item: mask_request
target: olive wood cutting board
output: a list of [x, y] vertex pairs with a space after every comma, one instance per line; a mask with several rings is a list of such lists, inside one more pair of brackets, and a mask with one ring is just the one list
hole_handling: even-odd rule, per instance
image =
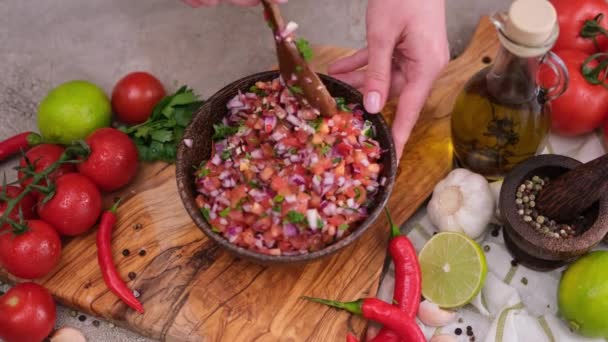
[[[105, 197], [106, 209], [116, 195], [124, 198], [118, 212], [119, 220], [113, 235], [113, 254], [119, 271], [130, 287], [139, 290], [146, 312], [141, 315], [129, 309], [105, 287], [97, 262], [95, 242], [96, 227], [87, 234], [65, 241], [61, 262], [51, 274], [38, 282], [48, 288], [59, 302], [74, 309], [103, 318], [146, 336], [166, 341], [342, 341], [349, 330], [361, 336], [365, 330], [366, 321], [298, 298], [305, 295], [348, 300], [376, 294], [385, 261], [389, 230], [386, 219], [382, 215], [362, 238], [337, 254], [317, 262], [301, 266], [261, 266], [237, 259], [215, 245], [195, 226], [183, 207], [177, 192], [174, 166], [162, 163], [143, 164], [135, 182], [120, 193]], [[488, 61], [486, 56], [494, 56], [498, 45], [494, 30], [487, 18], [483, 18], [470, 45], [463, 55], [451, 62], [437, 81], [403, 154], [389, 207], [397, 223], [403, 223], [421, 206], [431, 193], [434, 185], [448, 173], [452, 166], [452, 148], [450, 143], [449, 114], [457, 93], [468, 78]], [[328, 63], [354, 51], [333, 47], [316, 47], [313, 68], [324, 73]], [[391, 124], [394, 115], [395, 104], [388, 104], [383, 113]], [[0, 269], [0, 278], [11, 281], [20, 281], [9, 276]], [[130, 272], [137, 274], [134, 280], [127, 278]], [[131, 252], [129, 256], [122, 255], [125, 248]]]

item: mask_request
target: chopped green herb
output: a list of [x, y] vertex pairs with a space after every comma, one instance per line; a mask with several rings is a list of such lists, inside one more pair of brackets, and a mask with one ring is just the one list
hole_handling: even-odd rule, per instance
[[297, 86], [289, 86], [290, 91], [295, 94], [303, 95], [303, 91], [301, 87]]
[[322, 219], [318, 218], [317, 219], [317, 228], [322, 228], [324, 227], [324, 223]]
[[213, 232], [218, 233], [222, 232], [216, 227], [212, 226], [212, 228], [211, 228]]
[[224, 217], [228, 216], [231, 210], [230, 207], [227, 207], [219, 213], [220, 217]]
[[345, 223], [341, 224], [338, 228], [338, 229], [344, 231], [342, 230], [347, 230], [349, 227], [349, 225]]
[[269, 95], [263, 90], [254, 85], [250, 87], [249, 90], [252, 93], [254, 93], [260, 96], [265, 97]]
[[208, 176], [208, 175], [210, 172], [211, 171], [207, 168], [205, 168], [199, 171], [201, 172], [198, 173], [198, 177], [201, 178]]
[[246, 152], [245, 157], [247, 159], [251, 159], [252, 157], [250, 153], [248, 152]]
[[373, 129], [372, 124], [370, 121], [366, 120], [364, 124], [363, 133], [366, 136], [370, 138], [374, 138], [374, 133]]
[[371, 148], [375, 147], [376, 146], [368, 142], [364, 142], [364, 145]]
[[218, 140], [224, 139], [227, 137], [237, 133], [239, 129], [239, 127], [235, 127], [229, 126], [222, 124], [215, 124], [213, 125], [214, 133], [212, 139], [217, 141]]
[[298, 65], [296, 65], [295, 70], [298, 74], [299, 73], [303, 71], [303, 70], [302, 66]]
[[292, 210], [288, 212], [287, 217], [288, 221], [292, 223], [300, 223], [304, 221], [305, 217], [303, 214], [297, 212]]
[[298, 152], [299, 151], [295, 148], [291, 148], [287, 151], [291, 154], [297, 154]]
[[342, 111], [347, 112], [351, 112], [351, 109], [346, 106], [346, 102], [344, 98], [342, 97], [337, 97], [335, 98], [338, 108]]
[[296, 40], [296, 45], [301, 55], [306, 61], [310, 61], [313, 57], [313, 52], [311, 47], [310, 46], [308, 41], [302, 38], [300, 38]]
[[280, 195], [276, 195], [273, 200], [275, 203], [279, 203], [283, 202], [284, 198], [284, 196]]
[[185, 128], [191, 120], [193, 113], [204, 103], [186, 86], [182, 86], [178, 91], [171, 95], [164, 97], [154, 108], [148, 120], [141, 124], [128, 127], [119, 127], [120, 130], [128, 135], [132, 139], [136, 146], [138, 151], [139, 159], [145, 161], [164, 161], [170, 163], [174, 163], [177, 152], [177, 144], [181, 142]]
[[359, 199], [361, 195], [361, 192], [359, 188], [357, 187], [354, 188], [355, 195], [355, 199]]
[[208, 209], [204, 207], [203, 207], [200, 209], [204, 218], [209, 222], [211, 220], [210, 218], [209, 209]]
[[275, 212], [281, 212], [281, 207], [277, 205], [278, 206], [275, 206], [271, 209]]
[[309, 121], [309, 124], [317, 133], [320, 127], [323, 122], [323, 119], [321, 118], [317, 118], [317, 119]]
[[253, 180], [251, 182], [250, 180], [248, 184], [253, 188], [259, 189], [260, 187], [259, 183], [257, 181]]
[[332, 161], [332, 163], [337, 164], [341, 162], [342, 160], [342, 158], [338, 157], [334, 158]]
[[221, 157], [222, 160], [226, 160], [230, 158], [231, 156], [231, 150], [229, 149], [227, 149], [223, 151], [222, 150]]
[[327, 145], [323, 145], [323, 146], [320, 151], [323, 156], [327, 155], [330, 152], [331, 148], [331, 147]]

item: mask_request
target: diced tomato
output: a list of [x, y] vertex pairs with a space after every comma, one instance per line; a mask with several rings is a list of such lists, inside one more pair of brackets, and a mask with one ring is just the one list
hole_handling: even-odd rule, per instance
[[362, 151], [367, 155], [379, 155], [379, 148], [375, 145], [368, 143], [364, 143], [362, 146]]
[[245, 125], [248, 127], [253, 129], [255, 125], [257, 122], [257, 116], [255, 115], [250, 115], [245, 122]]
[[225, 225], [220, 222], [222, 218], [218, 217], [210, 222], [211, 226], [216, 229], [220, 231], [220, 232], [224, 232], [226, 229], [226, 225]]
[[337, 137], [333, 135], [328, 135], [324, 137], [324, 141], [326, 144], [331, 145], [335, 144]]
[[348, 198], [352, 198], [354, 199], [356, 195], [355, 191], [355, 187], [349, 187], [344, 192], [344, 196], [345, 194]]
[[274, 157], [274, 151], [273, 147], [269, 144], [263, 144], [261, 147], [261, 148], [264, 158], [269, 159], [273, 157]]
[[244, 216], [242, 210], [232, 209], [228, 215], [229, 220], [232, 221], [239, 223], [242, 223], [244, 220]]
[[244, 224], [248, 226], [250, 226], [257, 220], [257, 216], [253, 215], [245, 215], [243, 221]]
[[344, 157], [345, 157], [351, 154], [353, 150], [353, 149], [352, 145], [349, 145], [343, 142], [342, 142], [336, 145], [336, 151], [341, 155]]
[[253, 132], [249, 134], [244, 138], [248, 146], [251, 147], [251, 151], [252, 150], [260, 145], [260, 141], [258, 137], [255, 133], [254, 134]]
[[302, 130], [300, 130], [296, 132], [295, 135], [301, 146], [307, 143], [309, 135], [306, 131]]
[[354, 155], [354, 162], [359, 163], [360, 163], [364, 160], [368, 158], [367, 157], [362, 151], [363, 150], [355, 150]]
[[315, 164], [311, 166], [311, 170], [313, 174], [318, 175], [324, 174], [325, 170], [326, 170], [332, 167], [333, 165], [330, 159], [328, 158], [322, 158]]
[[268, 166], [266, 166], [262, 171], [259, 176], [261, 180], [267, 181], [271, 178], [274, 173], [274, 169], [272, 167]]
[[286, 126], [283, 124], [278, 124], [276, 128], [275, 129], [275, 133], [279, 133], [286, 137], [290, 135], [290, 129]]
[[344, 176], [345, 174], [345, 162], [343, 161], [341, 161], [335, 169], [336, 170], [334, 172], [336, 176]]
[[329, 224], [334, 225], [332, 226], [338, 227], [343, 224], [346, 223], [346, 220], [344, 216], [342, 215], [334, 215], [336, 216], [332, 216], [327, 219]]
[[260, 215], [264, 213], [264, 209], [262, 205], [257, 202], [255, 202], [252, 204], [252, 208], [251, 211], [253, 214]]
[[302, 144], [296, 137], [287, 137], [281, 140], [281, 142], [286, 146], [290, 147], [299, 148], [303, 145]]
[[309, 206], [313, 208], [317, 208], [319, 207], [321, 202], [321, 198], [318, 194], [314, 193], [311, 196], [310, 203], [309, 201]]
[[205, 202], [205, 200], [203, 196], [199, 194], [195, 199], [195, 202], [198, 208], [202, 208], [204, 206]]
[[288, 183], [287, 178], [283, 177], [274, 177], [271, 182], [271, 189], [272, 189], [280, 195], [285, 196], [287, 196], [291, 194]]
[[319, 128], [318, 132], [323, 135], [325, 135], [329, 134], [330, 130], [326, 120], [325, 118], [319, 127]]
[[378, 174], [380, 171], [380, 165], [375, 163], [371, 163], [367, 168], [371, 173]]
[[323, 143], [323, 137], [319, 134], [314, 134], [312, 138], [312, 144], [317, 145], [319, 145]]
[[271, 227], [272, 223], [271, 218], [267, 216], [268, 217], [261, 218], [254, 223], [251, 227], [253, 229], [257, 231], [262, 232], [266, 231]]

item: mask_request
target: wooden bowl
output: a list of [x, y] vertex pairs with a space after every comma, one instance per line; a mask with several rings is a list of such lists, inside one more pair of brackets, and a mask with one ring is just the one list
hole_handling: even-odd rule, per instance
[[[376, 133], [376, 138], [384, 151], [379, 162], [383, 165], [381, 176], [386, 177], [386, 183], [375, 196], [372, 203], [368, 208], [369, 216], [355, 227], [349, 235], [321, 250], [300, 255], [278, 256], [267, 255], [236, 246], [228, 241], [222, 236], [212, 231], [195, 202], [196, 193], [194, 172], [196, 167], [210, 159], [212, 150], [212, 125], [219, 122], [228, 112], [226, 105], [228, 101], [234, 97], [239, 90], [244, 91], [259, 81], [269, 81], [280, 76], [277, 71], [268, 71], [255, 74], [238, 80], [225, 87], [209, 98], [194, 116], [191, 122], [184, 132], [184, 139], [192, 139], [192, 147], [187, 147], [181, 142], [178, 148], [176, 166], [176, 175], [179, 194], [185, 208], [195, 223], [207, 236], [238, 257], [262, 264], [279, 264], [308, 262], [328, 256], [346, 247], [362, 236], [381, 213], [388, 200], [394, 185], [397, 167], [396, 151], [391, 136], [391, 132], [382, 115], [364, 113], [365, 118], [373, 123]], [[333, 78], [319, 74], [320, 78], [334, 97], [344, 97], [348, 103], [355, 103], [362, 104], [362, 95], [354, 88]]]
[[560, 239], [547, 237], [530, 227], [517, 212], [517, 208], [515, 202], [517, 189], [521, 183], [534, 176], [554, 178], [577, 166], [582, 163], [566, 156], [554, 155], [540, 155], [529, 159], [515, 167], [505, 178], [500, 194], [499, 205], [505, 224], [503, 235], [507, 247], [519, 263], [535, 270], [546, 271], [561, 267], [576, 258], [588, 252], [600, 242], [608, 231], [608, 195], [602, 198], [582, 214], [593, 224], [585, 231], [567, 239]]

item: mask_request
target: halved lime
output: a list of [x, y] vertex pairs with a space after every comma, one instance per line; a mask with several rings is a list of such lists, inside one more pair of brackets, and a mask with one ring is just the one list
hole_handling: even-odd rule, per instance
[[422, 275], [422, 293], [425, 298], [443, 308], [457, 308], [468, 304], [479, 292], [483, 286], [487, 272], [487, 266], [485, 256], [480, 246], [473, 240], [461, 233], [453, 232], [443, 232], [435, 235], [429, 240], [419, 253], [419, 259]]

